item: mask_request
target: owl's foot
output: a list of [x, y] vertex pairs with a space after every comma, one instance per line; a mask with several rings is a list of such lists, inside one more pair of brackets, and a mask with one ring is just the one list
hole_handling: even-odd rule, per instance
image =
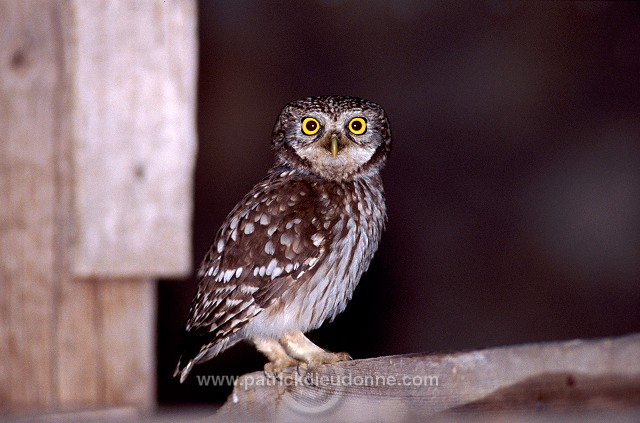
[[280, 379], [284, 368], [296, 366], [298, 363], [297, 361], [291, 358], [287, 357], [286, 359], [278, 359], [274, 361], [267, 362], [264, 366], [264, 372], [267, 377], [272, 377], [276, 379]]
[[254, 338], [253, 341], [257, 349], [265, 355], [270, 361], [264, 365], [264, 373], [269, 377], [274, 377], [279, 380], [283, 369], [288, 367], [297, 366], [298, 374], [311, 379], [317, 368], [324, 364], [333, 364], [342, 361], [352, 360], [351, 356], [345, 352], [333, 353], [320, 348], [311, 341], [301, 332], [298, 331], [287, 334], [278, 340], [267, 338]]
[[270, 361], [264, 365], [264, 370], [266, 377], [273, 377], [277, 379], [280, 379], [283, 369], [295, 366], [299, 363], [297, 360], [289, 356], [277, 340], [266, 338], [254, 338], [253, 341], [257, 349], [265, 355]]
[[307, 356], [304, 360], [299, 362], [297, 369], [298, 375], [305, 377], [309, 384], [313, 384], [313, 381], [317, 379], [316, 375], [318, 367], [324, 364], [333, 364], [342, 361], [347, 361], [352, 360], [352, 357], [346, 352], [335, 353], [324, 351]]
[[293, 332], [284, 336], [280, 339], [280, 343], [283, 347], [289, 357], [295, 358], [298, 362], [298, 366], [297, 370], [299, 374], [310, 379], [316, 371], [318, 367], [324, 364], [333, 364], [342, 361], [352, 360], [351, 356], [345, 352], [335, 353], [329, 352], [316, 345], [311, 341], [301, 332]]
[[333, 364], [342, 361], [347, 361], [352, 360], [351, 356], [345, 352], [334, 353], [325, 351], [309, 354], [300, 362], [298, 367], [303, 369], [307, 371], [313, 371], [321, 365], [326, 364]]

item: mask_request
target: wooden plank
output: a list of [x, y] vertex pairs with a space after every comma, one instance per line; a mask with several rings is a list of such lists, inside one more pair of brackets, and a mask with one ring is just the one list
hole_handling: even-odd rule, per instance
[[73, 42], [74, 122], [75, 213], [78, 225], [74, 254], [74, 273], [83, 277], [149, 277], [182, 275], [191, 271], [191, 221], [192, 175], [195, 162], [196, 140], [195, 124], [196, 48], [196, 2], [184, 0], [161, 2], [109, 1], [89, 1], [77, 0], [72, 2], [75, 19]]
[[60, 73], [60, 89], [57, 95], [56, 119], [58, 124], [54, 149], [55, 177], [56, 202], [54, 213], [54, 239], [50, 247], [55, 257], [52, 274], [56, 282], [49, 293], [54, 303], [54, 312], [52, 330], [53, 339], [48, 348], [52, 353], [53, 381], [53, 407], [58, 409], [95, 406], [101, 403], [98, 386], [100, 364], [98, 360], [100, 344], [96, 334], [98, 319], [96, 312], [96, 287], [89, 281], [77, 281], [72, 274], [72, 257], [70, 253], [75, 231], [75, 224], [72, 206], [73, 202], [72, 121], [71, 116], [74, 98], [72, 87], [73, 58], [72, 54], [74, 17], [69, 3], [65, 1], [50, 2], [57, 34], [55, 39], [59, 49], [57, 66]]
[[[194, 113], [195, 67], [183, 68], [195, 60], [195, 5], [193, 1], [149, 2], [11, 1], [0, 1], [0, 211], [0, 410], [61, 409], [95, 408], [111, 404], [148, 407], [154, 403], [155, 283], [146, 278], [113, 279], [114, 274], [150, 275], [183, 271], [189, 268], [189, 243], [191, 170], [195, 148]], [[97, 127], [122, 140], [129, 129], [135, 132], [126, 151], [119, 151], [122, 144], [90, 139]], [[117, 243], [99, 236], [91, 251], [83, 256], [81, 240], [95, 239], [94, 234], [115, 222]], [[133, 181], [124, 160], [125, 154], [136, 154]], [[87, 74], [102, 63], [106, 65], [97, 72], [102, 79], [91, 79]], [[115, 169], [113, 174], [91, 173], [91, 167]], [[113, 113], [114, 108], [126, 109], [132, 119], [126, 121], [125, 113]], [[138, 234], [124, 234], [131, 226], [139, 224]], [[110, 39], [112, 25], [121, 38]], [[118, 57], [125, 58], [129, 66], [119, 66]], [[109, 119], [93, 114], [111, 111]], [[103, 274], [102, 278], [77, 277], [83, 275]], [[83, 267], [77, 260], [96, 260]], [[85, 179], [75, 184], [76, 171]], [[142, 95], [130, 85], [140, 84]], [[126, 178], [115, 177], [116, 173], [127, 173]], [[151, 69], [158, 64], [160, 73]]]
[[56, 282], [54, 273], [55, 259], [52, 248], [54, 242], [55, 224], [56, 187], [55, 144], [58, 138], [58, 122], [60, 82], [62, 77], [58, 63], [62, 52], [58, 41], [59, 29], [56, 25], [55, 6], [37, 1], [11, 1], [0, 3], [0, 112], [0, 298], [0, 313], [2, 320], [0, 332], [0, 403], [6, 408], [30, 408], [52, 405], [54, 388], [51, 350], [55, 310], [52, 293]]
[[75, 280], [67, 274], [62, 275], [58, 289], [56, 324], [56, 342], [54, 346], [56, 353], [56, 406], [61, 409], [73, 409], [91, 407], [102, 404], [102, 393], [101, 388], [102, 364], [100, 359], [104, 353], [104, 347], [98, 330], [100, 325], [99, 302], [99, 288], [96, 280]]
[[[61, 181], [66, 202], [60, 207], [73, 221], [59, 221], [63, 237], [70, 234], [63, 243], [75, 253], [63, 256], [59, 292], [57, 398], [61, 408], [74, 409], [108, 405], [131, 405], [149, 407], [155, 402], [155, 364], [155, 282], [143, 278], [110, 279], [114, 276], [163, 274], [190, 255], [189, 251], [171, 242], [183, 243], [189, 231], [190, 200], [182, 198], [190, 194], [189, 151], [195, 139], [185, 132], [194, 121], [192, 117], [145, 114], [145, 110], [156, 110], [139, 101], [143, 97], [134, 89], [136, 84], [149, 84], [154, 89], [163, 84], [181, 85], [176, 89], [186, 96], [182, 102], [164, 94], [150, 103], [162, 110], [178, 114], [164, 103], [174, 101], [182, 108], [194, 91], [189, 79], [180, 74], [181, 69], [170, 68], [175, 73], [168, 77], [164, 63], [160, 74], [151, 68], [139, 75], [131, 75], [131, 70], [156, 66], [143, 58], [159, 54], [148, 43], [149, 39], [170, 37], [162, 46], [182, 43], [175, 52], [194, 42], [193, 27], [176, 28], [191, 16], [195, 20], [195, 8], [192, 2], [174, 2], [155, 6], [151, 22], [145, 12], [152, 3], [120, 2], [70, 2], [71, 13], [64, 14], [66, 33], [65, 44], [67, 61], [75, 66], [68, 71], [74, 94], [72, 112], [68, 117], [73, 141], [64, 160], [74, 171]], [[170, 137], [159, 143], [155, 131], [163, 131], [180, 138], [186, 154], [173, 163], [162, 155], [172, 154], [168, 147], [178, 150], [177, 140]], [[150, 177], [140, 168], [122, 178], [125, 161], [136, 159], [135, 165], [146, 166], [148, 158], [155, 167], [155, 177]], [[112, 227], [105, 223], [105, 215], [115, 210], [123, 220]], [[113, 245], [100, 236], [94, 240], [95, 231], [114, 230]], [[112, 131], [105, 138], [92, 133], [106, 128]], [[187, 48], [180, 63], [196, 56]], [[123, 122], [124, 114], [138, 115], [133, 121]], [[158, 231], [147, 225], [166, 225], [167, 231]], [[129, 228], [140, 219], [145, 221], [141, 228]], [[163, 246], [164, 258], [154, 254]], [[90, 239], [98, 243], [91, 246], [82, 243]], [[160, 159], [148, 156], [153, 148]], [[173, 262], [165, 256], [175, 253]], [[159, 207], [167, 209], [157, 215]], [[168, 122], [157, 122], [162, 117]]]
[[155, 345], [156, 293], [156, 283], [152, 281], [130, 280], [99, 281], [98, 288], [100, 292], [101, 326], [100, 331], [105, 353], [102, 358], [104, 369], [101, 381], [105, 405], [131, 405], [151, 407], [155, 402]]
[[58, 321], [59, 338], [57, 383], [59, 395], [57, 399], [61, 409], [72, 410], [92, 408], [98, 406], [121, 406], [126, 405], [148, 408], [155, 404], [155, 338], [156, 282], [151, 280], [129, 279], [71, 279], [62, 281]]
[[252, 373], [241, 377], [228, 401], [216, 416], [216, 421], [245, 421], [253, 419], [280, 421], [306, 420], [310, 421], [423, 421], [426, 417], [463, 415], [501, 410], [508, 410], [525, 414], [541, 409], [549, 413], [584, 410], [586, 406], [601, 410], [640, 410], [640, 334], [620, 338], [535, 344], [442, 355], [417, 354], [357, 360], [320, 367], [309, 380], [299, 376], [294, 369], [287, 369], [280, 380], [268, 378], [261, 372]]

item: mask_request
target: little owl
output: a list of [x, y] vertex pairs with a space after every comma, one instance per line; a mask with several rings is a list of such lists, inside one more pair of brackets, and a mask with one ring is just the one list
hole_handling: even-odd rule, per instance
[[304, 335], [344, 310], [363, 272], [367, 269], [379, 243], [386, 219], [386, 209], [380, 172], [390, 151], [391, 139], [389, 124], [384, 110], [375, 103], [355, 97], [326, 96], [306, 98], [286, 104], [277, 121], [271, 138], [276, 161], [265, 178], [242, 199], [225, 219], [198, 271], [199, 287], [191, 305], [185, 330], [184, 348], [174, 374], [183, 382], [195, 364], [209, 360], [241, 340], [251, 341], [270, 361], [264, 367], [268, 374], [279, 374], [284, 367], [299, 365], [310, 369], [316, 366], [351, 359], [347, 353], [332, 353], [317, 346]]

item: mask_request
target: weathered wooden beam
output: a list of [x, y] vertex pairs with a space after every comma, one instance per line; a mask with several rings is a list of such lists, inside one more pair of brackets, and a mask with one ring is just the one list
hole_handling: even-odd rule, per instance
[[156, 389], [155, 331], [149, 329], [155, 328], [155, 321], [157, 304], [156, 285], [154, 281], [142, 281], [137, 280], [121, 280], [99, 281], [101, 293], [100, 298], [100, 309], [101, 313], [100, 336], [106, 353], [102, 354], [103, 374], [100, 380], [103, 397], [103, 404], [130, 405], [150, 405], [155, 403]]
[[59, 56], [62, 51], [59, 41], [60, 29], [55, 24], [55, 9], [47, 3], [17, 2], [0, 2], [0, 119], [0, 322], [0, 404], [11, 404], [17, 407], [39, 404], [45, 407], [54, 403], [55, 350], [51, 348], [55, 343], [55, 300], [52, 294], [56, 288], [56, 278], [52, 271], [57, 263], [53, 248], [56, 234], [55, 222], [57, 201], [56, 176], [56, 148], [59, 128], [57, 119], [63, 87]]
[[153, 277], [183, 273], [190, 268], [190, 225], [192, 169], [195, 161], [195, 114], [196, 8], [193, 0], [176, 0], [167, 2], [30, 0], [0, 0], [0, 244], [0, 411], [83, 409], [127, 405], [143, 408], [153, 405], [155, 398], [155, 331], [156, 289]]
[[240, 376], [232, 394], [216, 416], [217, 421], [244, 421], [251, 419], [258, 421], [424, 421], [425, 417], [459, 416], [463, 413], [483, 413], [507, 410], [525, 415], [541, 410], [550, 415], [559, 410], [583, 410], [587, 406], [595, 406], [599, 409], [630, 409], [640, 412], [640, 334], [613, 339], [585, 340], [524, 345], [442, 355], [415, 354], [358, 360], [322, 366], [314, 373], [303, 378], [292, 368], [286, 370], [278, 381], [259, 372]]
[[195, 105], [197, 65], [195, 2], [185, 0], [164, 2], [114, 1], [78, 1], [71, 2], [73, 32], [67, 47], [74, 97], [72, 115], [73, 122], [74, 210], [77, 228], [74, 246], [73, 269], [76, 275], [86, 277], [150, 277], [184, 275], [191, 270], [191, 241], [192, 185], [196, 148]]

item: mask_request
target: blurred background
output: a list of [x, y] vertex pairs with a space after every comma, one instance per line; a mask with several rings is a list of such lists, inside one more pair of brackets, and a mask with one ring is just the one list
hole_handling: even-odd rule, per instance
[[[354, 358], [421, 352], [444, 352], [529, 342], [622, 335], [640, 331], [640, 6], [633, 2], [546, 2], [322, 1], [263, 2], [256, 0], [200, 2], [199, 7], [200, 54], [198, 119], [199, 147], [196, 180], [193, 250], [194, 266], [198, 266], [223, 219], [239, 199], [264, 176], [272, 161], [269, 136], [283, 104], [304, 96], [334, 94], [360, 96], [379, 103], [388, 111], [393, 131], [393, 151], [384, 174], [389, 220], [379, 251], [343, 315], [309, 335], [313, 341], [330, 350], [350, 352]], [[177, 359], [179, 342], [197, 280], [193, 278], [161, 281], [159, 290], [158, 353], [158, 399], [161, 405], [223, 402], [232, 388], [198, 387], [194, 374], [236, 375], [262, 369], [265, 359], [249, 345], [238, 345], [207, 364], [197, 366], [185, 384], [179, 385], [171, 376]]]

